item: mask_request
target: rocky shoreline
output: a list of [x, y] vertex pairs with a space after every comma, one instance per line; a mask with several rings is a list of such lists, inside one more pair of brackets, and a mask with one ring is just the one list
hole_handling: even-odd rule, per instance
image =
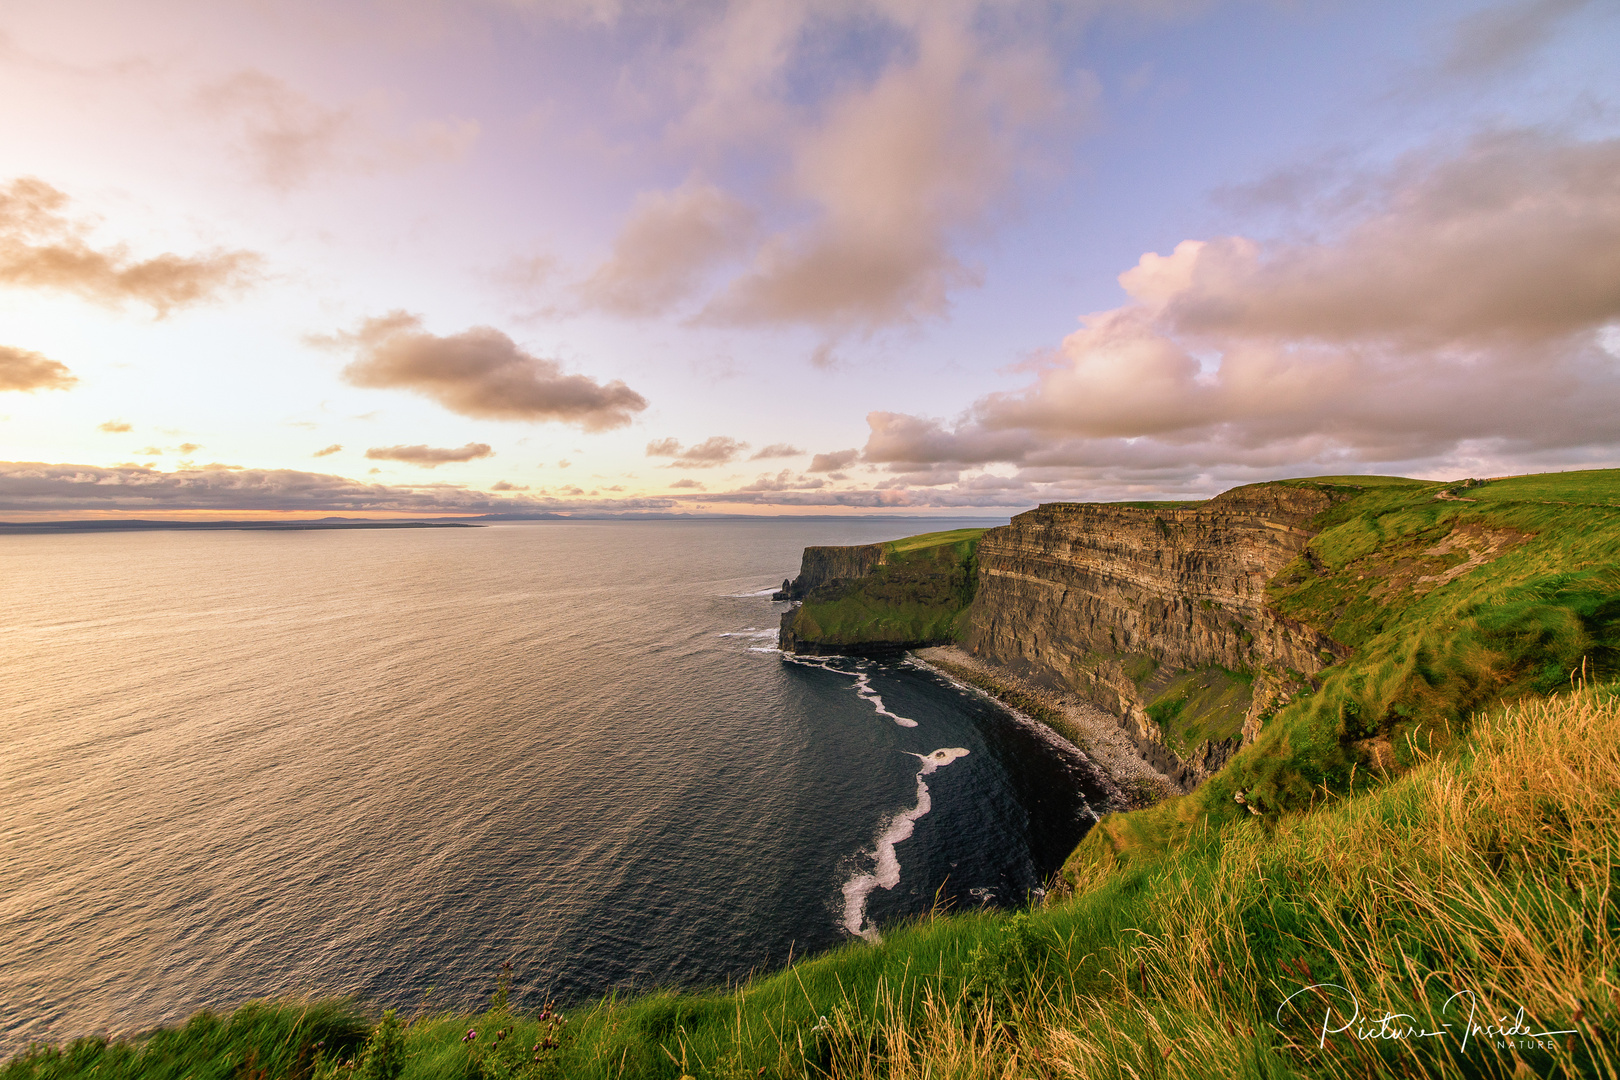
[[1033, 685], [1009, 670], [983, 660], [955, 645], [915, 649], [910, 655], [923, 666], [980, 691], [1004, 705], [1047, 725], [1079, 748], [1103, 772], [1117, 790], [1117, 805], [1106, 808], [1111, 811], [1143, 808], [1185, 791], [1176, 781], [1152, 765], [1123, 726], [1124, 721], [1080, 697], [1061, 695]]

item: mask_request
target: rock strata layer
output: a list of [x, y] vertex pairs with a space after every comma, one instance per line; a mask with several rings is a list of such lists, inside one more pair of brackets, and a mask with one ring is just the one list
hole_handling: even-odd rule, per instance
[[859, 546], [814, 546], [804, 548], [799, 575], [791, 581], [784, 581], [784, 588], [773, 595], [773, 600], [802, 600], [813, 590], [819, 587], [855, 580], [868, 574], [885, 561], [885, 547], [881, 544]]
[[[1274, 575], [1301, 553], [1314, 531], [1310, 522], [1333, 504], [1333, 496], [1318, 487], [1267, 484], [1238, 488], [1202, 503], [1153, 507], [1101, 504], [1049, 504], [1018, 516], [1007, 526], [986, 532], [979, 546], [979, 581], [962, 644], [971, 654], [1063, 692], [1073, 692], [1115, 713], [1145, 756], [1188, 789], [1218, 770], [1302, 681], [1349, 650], [1319, 632], [1267, 608], [1265, 588]], [[1240, 734], [1172, 748], [1147, 705], [1178, 674], [1213, 667], [1254, 679]]]

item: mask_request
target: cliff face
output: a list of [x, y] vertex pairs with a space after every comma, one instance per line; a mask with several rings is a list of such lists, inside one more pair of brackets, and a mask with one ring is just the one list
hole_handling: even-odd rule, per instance
[[1218, 769], [1299, 683], [1348, 650], [1320, 633], [1269, 610], [1264, 603], [1267, 582], [1302, 551], [1313, 534], [1307, 523], [1332, 505], [1332, 496], [1319, 488], [1260, 484], [1236, 489], [1201, 504], [1148, 508], [1102, 504], [1052, 504], [1020, 515], [1009, 525], [986, 533], [979, 546], [979, 584], [962, 643], [974, 653], [1062, 691], [1077, 693], [1118, 714], [1145, 756], [1190, 787]]
[[891, 543], [858, 547], [816, 547], [805, 549], [800, 575], [775, 596], [779, 599], [800, 599], [804, 602], [783, 614], [778, 644], [786, 651], [812, 654], [897, 655], [910, 648], [955, 641], [977, 582], [974, 552], [981, 528], [925, 535]]
[[784, 588], [773, 597], [780, 600], [801, 600], [816, 588], [863, 577], [885, 562], [885, 546], [881, 544], [847, 547], [825, 546], [806, 547], [803, 551], [799, 576], [791, 581], [784, 581]]

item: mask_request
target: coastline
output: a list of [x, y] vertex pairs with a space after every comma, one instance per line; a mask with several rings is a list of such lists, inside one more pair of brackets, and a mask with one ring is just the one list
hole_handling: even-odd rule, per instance
[[1183, 792], [1176, 783], [1147, 762], [1116, 718], [1089, 702], [1037, 688], [1007, 669], [987, 662], [952, 644], [913, 650], [909, 655], [922, 666], [982, 693], [1007, 708], [1038, 721], [1076, 745], [1116, 788], [1118, 805], [1108, 807], [1109, 811], [1141, 809]]

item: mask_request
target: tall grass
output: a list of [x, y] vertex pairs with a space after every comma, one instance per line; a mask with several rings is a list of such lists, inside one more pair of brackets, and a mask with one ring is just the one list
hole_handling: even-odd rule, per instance
[[[1620, 930], [1615, 871], [1620, 855], [1620, 709], [1612, 692], [1587, 691], [1513, 706], [1481, 723], [1467, 751], [1429, 760], [1381, 791], [1270, 825], [1257, 821], [1144, 869], [1098, 873], [1072, 897], [1033, 917], [1042, 947], [1021, 972], [1024, 992], [1000, 999], [975, 990], [975, 973], [929, 982], [917, 996], [883, 983], [835, 1008], [823, 1067], [837, 1077], [1448, 1076], [1615, 1076], [1620, 1070]], [[1550, 1039], [1496, 1038], [1465, 1026], [1470, 1004], [1478, 1026], [1512, 1026], [1522, 1012], [1527, 1030], [1570, 1032]]]
[[[1610, 688], [1588, 688], [1519, 703], [1478, 719], [1469, 741], [1427, 758], [1389, 785], [1304, 812], [1191, 831], [1180, 850], [1123, 865], [1082, 864], [1062, 897], [1017, 916], [936, 914], [889, 930], [882, 946], [851, 945], [725, 993], [609, 998], [571, 1013], [568, 1024], [513, 1014], [501, 998], [485, 1014], [424, 1017], [406, 1026], [398, 1055], [403, 1077], [739, 1077], [930, 1078], [1071, 1078], [1620, 1076], [1620, 905], [1620, 695]], [[135, 1045], [85, 1041], [64, 1049], [39, 1049], [0, 1069], [0, 1080], [93, 1076], [362, 1076], [372, 1058], [349, 1011], [253, 1005], [224, 1020], [205, 1016]], [[1479, 1027], [1512, 1026], [1521, 1011], [1528, 1031], [1563, 1033], [1543, 1040], [1504, 1039], [1464, 1027], [1469, 1004]], [[314, 1044], [321, 1032], [340, 1051], [317, 1062]]]

